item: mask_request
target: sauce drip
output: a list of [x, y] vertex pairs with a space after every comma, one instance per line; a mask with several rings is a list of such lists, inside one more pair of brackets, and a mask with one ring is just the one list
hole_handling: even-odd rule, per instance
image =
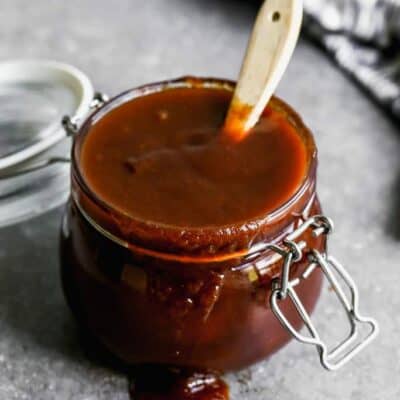
[[177, 88], [146, 95], [126, 102], [113, 109], [91, 126], [82, 146], [80, 158], [83, 177], [91, 190], [101, 199], [116, 209], [136, 219], [181, 227], [221, 226], [240, 223], [259, 217], [276, 209], [291, 197], [300, 186], [306, 173], [307, 159], [304, 142], [282, 112], [267, 108], [257, 126], [239, 143], [228, 143], [221, 138], [220, 131], [232, 95], [230, 91], [223, 89], [197, 88]]
[[160, 366], [142, 366], [134, 371], [130, 381], [130, 394], [132, 400], [229, 400], [229, 393], [227, 385], [217, 376], [211, 373], [201, 372], [194, 370], [171, 368]]

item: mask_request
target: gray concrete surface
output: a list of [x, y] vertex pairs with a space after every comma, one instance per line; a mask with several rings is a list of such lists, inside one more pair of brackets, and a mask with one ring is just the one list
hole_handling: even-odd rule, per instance
[[[233, 399], [306, 400], [391, 400], [400, 398], [400, 352], [399, 348], [400, 296], [398, 287], [400, 250], [400, 134], [397, 127], [317, 49], [305, 41], [301, 41], [279, 91], [280, 95], [297, 108], [315, 133], [320, 152], [319, 189], [325, 212], [335, 220], [337, 228], [331, 242], [331, 251], [345, 263], [359, 284], [362, 297], [362, 309], [377, 317], [381, 325], [381, 334], [374, 344], [347, 366], [335, 373], [327, 373], [320, 368], [315, 350], [293, 342], [272, 358], [250, 369], [229, 376]], [[0, 59], [35, 57], [56, 59], [74, 64], [88, 73], [96, 87], [112, 94], [135, 85], [186, 74], [206, 75], [235, 78], [256, 8], [248, 2], [213, 0], [121, 0], [117, 1], [93, 0], [48, 1], [0, 0]], [[62, 210], [58, 209], [39, 218], [0, 231], [0, 400], [38, 399], [49, 400], [128, 399], [125, 376], [88, 361], [79, 343], [74, 323], [64, 302], [59, 285], [57, 235]], [[332, 293], [326, 290], [314, 317], [322, 331], [338, 333], [343, 326]]]

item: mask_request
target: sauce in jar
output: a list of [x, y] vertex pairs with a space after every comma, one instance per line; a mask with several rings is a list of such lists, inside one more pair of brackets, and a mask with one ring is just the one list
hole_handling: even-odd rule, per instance
[[[255, 129], [240, 143], [226, 143], [218, 134], [235, 85], [228, 81], [181, 79], [176, 81], [150, 85], [121, 94], [92, 114], [82, 125], [74, 141], [72, 171], [72, 194], [61, 231], [61, 274], [67, 301], [86, 335], [128, 366], [134, 366], [131, 389], [132, 399], [225, 399], [228, 395], [227, 387], [213, 373], [240, 369], [269, 356], [289, 341], [290, 335], [281, 325], [269, 306], [273, 280], [281, 275], [282, 261], [271, 249], [258, 252], [259, 246], [266, 243], [278, 245], [310, 216], [322, 212], [316, 193], [316, 148], [311, 134], [294, 111], [279, 99], [273, 98]], [[320, 293], [322, 276], [317, 269], [295, 289], [307, 312], [312, 312]], [[325, 237], [314, 237], [308, 229], [298, 238], [322, 253], [325, 249]], [[290, 301], [282, 300], [280, 306], [297, 330], [303, 322]], [[304, 256], [290, 269], [290, 280], [300, 277], [310, 262]]]
[[272, 211], [288, 200], [297, 190], [304, 179], [307, 166], [307, 157], [305, 145], [296, 131], [283, 114], [271, 108], [266, 109], [259, 123], [241, 143], [227, 143], [220, 139], [219, 131], [231, 99], [231, 93], [223, 89], [191, 88], [177, 88], [151, 94], [126, 102], [115, 109], [93, 126], [83, 145], [81, 155], [81, 166], [84, 178], [89, 186], [101, 199], [120, 211], [138, 219], [181, 227], [219, 226], [246, 221]]

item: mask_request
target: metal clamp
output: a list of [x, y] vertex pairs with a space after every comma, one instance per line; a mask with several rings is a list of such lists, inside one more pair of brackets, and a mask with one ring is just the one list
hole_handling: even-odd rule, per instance
[[[306, 245], [305, 241], [295, 242], [295, 239], [302, 235], [306, 230], [311, 228], [313, 236], [317, 237], [323, 234], [329, 234], [333, 229], [333, 224], [328, 218], [319, 215], [310, 218], [284, 240], [284, 247], [274, 246], [269, 247], [283, 257], [283, 267], [281, 277], [273, 281], [273, 286], [270, 299], [271, 309], [282, 325], [293, 337], [302, 343], [316, 345], [322, 366], [328, 370], [337, 370], [351, 359], [373, 340], [377, 336], [379, 329], [377, 322], [371, 318], [362, 316], [359, 311], [359, 296], [357, 286], [345, 268], [332, 257], [321, 253], [315, 249], [309, 249], [303, 254]], [[296, 293], [295, 288], [301, 281], [308, 278], [317, 268], [321, 269], [344, 308], [350, 323], [350, 334], [331, 351], [321, 338], [307, 311]], [[291, 300], [310, 334], [309, 336], [303, 335], [296, 330], [280, 308], [279, 303], [287, 297]], [[300, 277], [289, 281], [290, 269], [294, 263], [304, 258], [306, 256], [310, 263]], [[369, 326], [369, 333], [356, 343], [359, 333], [359, 328], [362, 323]], [[347, 298], [337, 278], [337, 274], [350, 291], [351, 297]]]
[[[62, 125], [68, 137], [69, 136], [74, 136], [78, 131], [79, 126], [80, 118], [79, 116], [73, 116], [65, 115], [62, 119]], [[89, 107], [89, 111], [93, 111], [103, 106], [110, 98], [105, 94], [100, 92], [96, 92], [91, 103]]]

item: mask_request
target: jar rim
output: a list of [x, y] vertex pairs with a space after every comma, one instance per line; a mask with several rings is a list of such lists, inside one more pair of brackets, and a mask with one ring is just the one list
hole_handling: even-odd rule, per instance
[[[81, 197], [74, 190], [74, 185], [72, 185], [72, 197], [78, 205], [84, 216], [93, 225], [100, 225], [95, 227], [107, 236], [118, 236], [120, 244], [124, 243], [127, 247], [131, 244], [138, 243], [142, 246], [146, 246], [138, 236], [143, 235], [148, 236], [158, 231], [157, 239], [168, 237], [172, 242], [176, 239], [190, 241], [188, 253], [196, 253], [201, 239], [217, 236], [217, 242], [222, 244], [229, 236], [242, 233], [254, 239], [253, 233], [258, 232], [261, 226], [271, 225], [290, 210], [295, 203], [299, 201], [311, 187], [315, 188], [315, 175], [317, 160], [317, 150], [312, 133], [305, 125], [301, 117], [286, 103], [277, 97], [273, 96], [270, 103], [274, 108], [286, 115], [288, 120], [301, 135], [307, 150], [307, 166], [303, 180], [296, 191], [283, 203], [273, 210], [248, 220], [223, 225], [213, 226], [187, 227], [146, 220], [135, 217], [112, 206], [98, 196], [85, 181], [80, 165], [80, 148], [91, 127], [108, 113], [122, 104], [131, 100], [144, 96], [162, 91], [180, 88], [192, 89], [197, 88], [221, 89], [233, 92], [236, 82], [224, 79], [189, 77], [146, 84], [120, 93], [90, 114], [80, 126], [73, 142], [72, 151], [72, 179], [90, 202], [102, 212], [94, 216], [88, 215], [88, 211], [80, 202]], [[176, 249], [172, 243], [160, 243], [153, 235], [151, 245], [161, 245], [161, 251], [168, 253], [178, 253], [182, 256], [182, 249]], [[104, 214], [113, 216], [109, 222], [101, 218]], [[231, 253], [237, 254], [237, 250]], [[216, 250], [212, 248], [212, 253]]]

